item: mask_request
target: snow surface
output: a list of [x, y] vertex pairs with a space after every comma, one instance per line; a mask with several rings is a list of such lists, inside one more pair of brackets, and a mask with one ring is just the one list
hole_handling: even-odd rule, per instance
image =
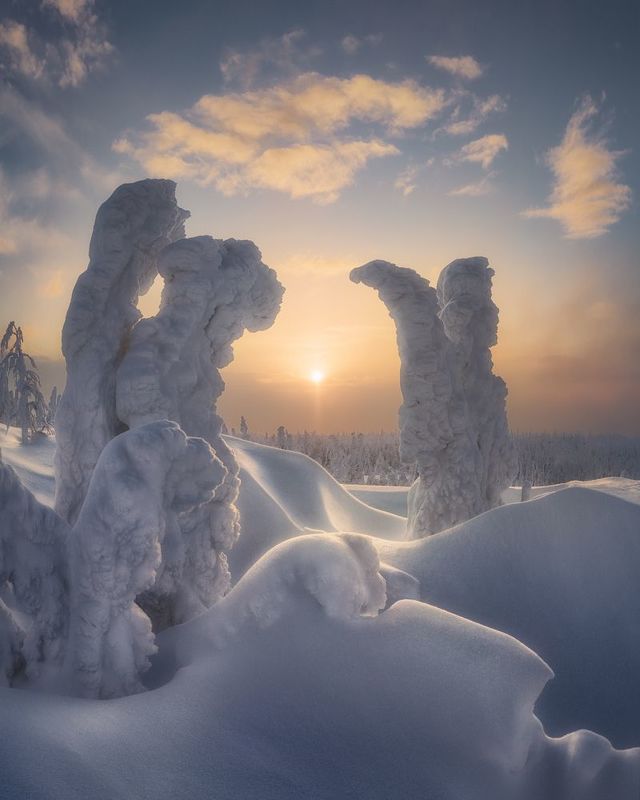
[[[609, 493], [639, 494], [640, 482], [613, 479], [598, 482], [598, 492], [587, 488], [549, 489], [542, 497], [493, 509], [445, 533], [422, 540], [403, 541], [404, 519], [358, 502], [313, 461], [303, 456], [227, 437], [241, 466], [240, 510], [244, 520], [231, 592], [201, 616], [161, 633], [146, 684], [152, 691], [102, 702], [0, 688], [0, 797], [63, 798], [261, 798], [423, 798], [498, 800], [636, 800], [640, 792], [640, 750], [613, 751], [604, 734], [618, 746], [640, 745], [640, 698], [636, 685], [640, 664], [640, 507]], [[5, 460], [52, 498], [50, 468], [42, 465], [53, 443], [21, 448], [12, 430], [0, 443]], [[384, 577], [397, 602], [376, 616], [385, 603]]]

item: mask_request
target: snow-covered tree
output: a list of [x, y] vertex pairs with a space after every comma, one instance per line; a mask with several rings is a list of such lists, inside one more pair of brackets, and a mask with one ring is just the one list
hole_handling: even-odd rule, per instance
[[48, 430], [48, 412], [47, 405], [41, 390], [39, 377], [34, 359], [23, 350], [24, 337], [21, 329], [11, 320], [0, 342], [0, 422], [21, 428], [22, 443], [27, 443], [35, 433]]
[[190, 517], [195, 508], [208, 505], [227, 472], [206, 441], [186, 435], [175, 422], [162, 421], [146, 424], [116, 437], [101, 451], [78, 520], [72, 528], [51, 509], [39, 503], [19, 481], [13, 470], [0, 462], [0, 684], [19, 678], [89, 697], [112, 697], [141, 691], [140, 677], [148, 665], [148, 656], [155, 651], [151, 621], [140, 607], [152, 593], [190, 605], [190, 586], [184, 575], [185, 530], [183, 520]]
[[401, 458], [405, 463], [417, 463], [418, 476], [409, 495], [408, 532], [413, 537], [424, 536], [450, 527], [499, 503], [499, 491], [509, 485], [514, 463], [509, 441], [504, 404], [506, 389], [503, 382], [492, 375], [490, 349], [496, 340], [497, 310], [490, 300], [491, 273], [485, 259], [468, 259], [455, 262], [445, 269], [441, 278], [440, 299], [428, 282], [414, 271], [382, 261], [371, 262], [351, 271], [351, 279], [375, 288], [395, 322], [401, 363], [400, 381], [404, 401], [399, 413]]
[[56, 413], [60, 400], [60, 396], [58, 392], [57, 386], [54, 385], [51, 391], [47, 407], [47, 422], [49, 426], [54, 426]]
[[240, 425], [239, 429], [241, 438], [247, 439], [249, 436], [249, 429], [248, 424], [245, 417], [241, 415], [240, 421]]
[[506, 410], [507, 387], [504, 381], [493, 373], [492, 347], [497, 343], [498, 309], [492, 299], [492, 277], [494, 273], [484, 256], [455, 260], [442, 270], [437, 283], [437, 292], [441, 318], [446, 335], [454, 345], [456, 382], [462, 386], [472, 427], [477, 433], [477, 442], [481, 457], [481, 481], [487, 508], [499, 505], [502, 491], [509, 486], [517, 471], [515, 448], [509, 431]]
[[98, 210], [89, 248], [89, 265], [76, 282], [62, 332], [62, 349], [66, 361], [67, 379], [56, 417], [56, 511], [73, 524], [81, 508], [95, 464], [104, 446], [125, 427], [115, 414], [115, 373], [124, 353], [131, 328], [141, 316], [137, 306], [139, 296], [149, 289], [157, 274], [157, 255], [166, 244], [184, 236], [184, 221], [190, 214], [177, 206], [174, 181], [149, 179], [119, 186]]
[[160, 421], [140, 426], [113, 439], [104, 449], [95, 468], [86, 498], [70, 538], [71, 587], [70, 594], [70, 632], [67, 667], [70, 684], [75, 693], [93, 697], [113, 697], [142, 691], [140, 676], [148, 666], [148, 657], [155, 651], [151, 621], [141, 608], [150, 598], [170, 597], [189, 606], [189, 583], [185, 578], [184, 550], [188, 550], [183, 521], [193, 510], [210, 502], [226, 471], [207, 443], [201, 439], [189, 437], [174, 422]]
[[67, 592], [68, 582], [68, 568], [65, 550], [70, 528], [51, 509], [39, 503], [22, 484], [12, 468], [0, 461], [0, 680], [9, 681], [20, 668], [32, 679], [37, 676], [44, 662], [49, 666], [60, 665], [67, 631], [69, 609]]
[[179, 423], [187, 434], [202, 437], [212, 446], [226, 468], [226, 475], [211, 502], [181, 520], [185, 535], [183, 575], [190, 588], [188, 604], [184, 599], [178, 606], [157, 597], [160, 608], [147, 607], [157, 625], [162, 626], [185, 620], [202, 611], [226, 592], [230, 585], [226, 554], [238, 535], [238, 515], [235, 505], [239, 484], [237, 461], [221, 437], [222, 419], [216, 414], [216, 401], [225, 387], [219, 370], [233, 359], [232, 343], [247, 329], [255, 331], [270, 327], [279, 310], [283, 291], [274, 271], [262, 264], [260, 251], [253, 243], [233, 240], [222, 241], [202, 236], [176, 242], [163, 250], [158, 261], [159, 271], [165, 282], [160, 308], [156, 316], [141, 320], [134, 328], [116, 378], [117, 417], [131, 429], [155, 419], [171, 419]]

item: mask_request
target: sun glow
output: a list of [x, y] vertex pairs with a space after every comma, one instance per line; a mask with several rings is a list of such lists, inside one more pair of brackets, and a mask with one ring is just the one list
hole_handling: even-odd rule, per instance
[[325, 377], [325, 373], [322, 371], [317, 369], [310, 372], [308, 378], [312, 383], [319, 384], [324, 381]]

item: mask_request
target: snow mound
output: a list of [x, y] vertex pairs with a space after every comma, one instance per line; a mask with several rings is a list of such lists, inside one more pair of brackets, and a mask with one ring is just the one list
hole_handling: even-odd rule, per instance
[[[533, 712], [535, 700], [552, 673], [542, 660], [515, 639], [432, 606], [403, 600], [378, 616], [362, 616], [360, 611], [371, 612], [383, 601], [375, 554], [365, 537], [328, 535], [305, 537], [276, 547], [222, 600], [198, 618], [160, 634], [154, 673], [159, 689], [114, 701], [79, 700], [1, 689], [2, 797], [122, 800], [137, 797], [236, 800], [288, 800], [359, 797], [375, 799], [437, 797], [443, 800], [540, 800], [635, 800], [640, 784], [640, 751], [616, 752], [602, 737], [583, 731], [558, 740], [548, 739]], [[342, 599], [334, 604], [335, 588]]]
[[303, 534], [307, 529], [327, 531], [347, 531], [363, 533], [388, 539], [402, 539], [406, 537], [406, 519], [374, 509], [355, 498], [338, 483], [319, 464], [303, 454], [279, 449], [225, 435], [225, 440], [232, 449], [240, 466], [241, 487], [238, 502], [243, 533], [228, 556], [232, 577], [235, 581], [262, 555], [279, 542]]
[[536, 709], [548, 730], [557, 734], [584, 727], [605, 735], [618, 746], [640, 745], [640, 695], [636, 689], [640, 668], [640, 507], [602, 492], [573, 487], [545, 495], [539, 499], [492, 510], [441, 535], [423, 541], [408, 543], [376, 542], [383, 560], [417, 577], [421, 588], [420, 599], [513, 635], [538, 653], [553, 669], [556, 676], [542, 696]]

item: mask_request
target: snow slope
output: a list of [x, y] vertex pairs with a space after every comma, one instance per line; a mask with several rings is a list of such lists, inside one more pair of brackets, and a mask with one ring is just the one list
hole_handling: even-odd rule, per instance
[[[242, 487], [239, 500], [243, 531], [230, 563], [236, 588], [201, 617], [162, 633], [146, 693], [111, 701], [78, 700], [11, 689], [0, 689], [0, 798], [65, 798], [261, 798], [437, 798], [487, 800], [636, 800], [640, 793], [640, 749], [615, 751], [602, 734], [620, 748], [640, 744], [640, 581], [640, 506], [611, 495], [613, 489], [634, 496], [634, 482], [600, 481], [599, 490], [571, 487], [490, 511], [440, 535], [413, 542], [403, 541], [405, 519], [363, 505], [307, 457], [228, 437], [241, 466]], [[52, 496], [51, 442], [21, 448], [12, 432], [1, 440], [3, 456], [43, 498]], [[423, 602], [401, 600], [376, 616], [385, 603], [381, 572], [396, 597], [418, 595]], [[554, 739], [545, 734], [537, 716], [553, 735], [589, 728]], [[335, 534], [349, 530], [371, 535]]]

